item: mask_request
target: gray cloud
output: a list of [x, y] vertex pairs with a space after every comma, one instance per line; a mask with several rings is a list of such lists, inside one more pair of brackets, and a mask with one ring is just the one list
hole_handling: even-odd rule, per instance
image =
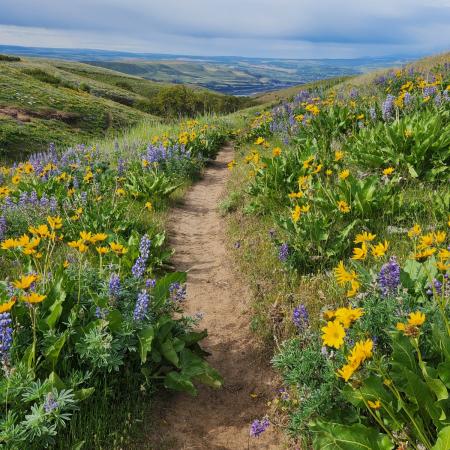
[[53, 46], [57, 46], [58, 38], [69, 46], [79, 46], [88, 43], [105, 48], [126, 48], [130, 50], [165, 51], [180, 53], [209, 53], [219, 51], [223, 54], [263, 55], [278, 56], [277, 52], [291, 51], [293, 56], [314, 56], [314, 52], [322, 56], [326, 54], [355, 55], [400, 52], [408, 53], [439, 51], [450, 47], [450, 0], [379, 0], [375, 2], [324, 0], [231, 0], [224, 1], [208, 0], [165, 0], [161, 2], [142, 0], [80, 0], [76, 1], [58, 0], [1, 0], [0, 43], [11, 43], [13, 30], [17, 30], [16, 43], [24, 44], [32, 36], [37, 39], [27, 45], [47, 45], [52, 35], [56, 40]]

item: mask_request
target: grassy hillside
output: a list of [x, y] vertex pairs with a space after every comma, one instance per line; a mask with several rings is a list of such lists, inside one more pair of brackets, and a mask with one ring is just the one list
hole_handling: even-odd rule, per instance
[[[18, 62], [0, 61], [0, 156], [5, 157], [16, 157], [20, 154], [43, 149], [51, 142], [65, 145], [97, 138], [134, 125], [144, 119], [151, 118], [148, 114], [133, 107], [133, 103], [144, 98], [115, 85], [74, 74], [64, 69], [64, 65], [60, 65], [42, 60], [22, 60]], [[83, 67], [81, 63], [70, 65]]]
[[352, 79], [354, 77], [348, 76], [344, 77], [335, 77], [294, 86], [287, 88], [259, 94], [253, 97], [256, 102], [261, 104], [270, 103], [289, 100], [295, 96], [298, 92], [302, 90], [319, 89], [328, 89], [341, 83], [348, 79]]
[[211, 92], [182, 86], [159, 83], [80, 63], [40, 59], [23, 59], [13, 62], [5, 58], [0, 60], [0, 157], [14, 159], [27, 152], [41, 150], [51, 142], [63, 145], [89, 141], [133, 126], [143, 120], [150, 120], [156, 116], [168, 117], [193, 116], [199, 113], [219, 112], [231, 112], [249, 103], [248, 99], [240, 99]]
[[[292, 439], [292, 448], [313, 449], [338, 448], [341, 442], [351, 442], [346, 448], [449, 448], [442, 438], [450, 429], [442, 414], [430, 419], [430, 410], [416, 406], [426, 401], [449, 411], [449, 372], [447, 347], [439, 344], [450, 339], [449, 279], [450, 271], [449, 235], [450, 91], [450, 56], [448, 52], [396, 70], [381, 71], [347, 80], [328, 89], [306, 89], [288, 94], [288, 100], [273, 108], [267, 103], [259, 110], [236, 114], [240, 129], [235, 160], [228, 165], [232, 171], [229, 194], [220, 207], [229, 218], [229, 240], [239, 273], [245, 274], [254, 294], [254, 327], [277, 348], [273, 362], [283, 379], [279, 393], [259, 417], [269, 416], [269, 423], [283, 427]], [[442, 393], [430, 388], [431, 372]], [[418, 388], [409, 390], [412, 382]]]

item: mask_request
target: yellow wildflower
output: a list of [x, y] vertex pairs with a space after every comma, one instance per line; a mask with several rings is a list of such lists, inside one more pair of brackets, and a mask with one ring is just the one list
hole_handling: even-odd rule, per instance
[[272, 152], [273, 156], [273, 157], [277, 157], [281, 155], [282, 151], [281, 148], [277, 147], [275, 147]]
[[347, 169], [344, 170], [339, 173], [339, 179], [344, 180], [345, 180], [349, 177], [350, 173], [351, 172]]
[[344, 344], [345, 330], [342, 324], [339, 321], [335, 320], [333, 321], [329, 321], [326, 326], [322, 327], [321, 329], [323, 333], [322, 338], [323, 344], [338, 349]]
[[343, 328], [349, 328], [352, 322], [353, 322], [360, 318], [364, 313], [363, 308], [357, 308], [353, 309], [352, 307], [344, 307], [338, 308], [335, 312], [335, 316], [338, 321], [345, 327]]
[[393, 167], [388, 167], [383, 170], [383, 174], [386, 176], [388, 176], [392, 174], [395, 170]]
[[336, 150], [335, 153], [335, 161], [340, 161], [344, 156], [344, 152], [340, 150]]
[[357, 234], [355, 238], [354, 243], [358, 244], [359, 243], [363, 243], [373, 241], [375, 238], [377, 236], [369, 232], [362, 232], [364, 233]]
[[14, 305], [16, 301], [15, 298], [12, 298], [11, 300], [7, 302], [0, 305], [0, 314], [2, 314], [11, 310], [11, 309]]
[[359, 247], [355, 247], [353, 250], [353, 255], [351, 259], [356, 260], [365, 260], [367, 256], [368, 252], [368, 250], [367, 246], [365, 242], [364, 241], [359, 249]]
[[371, 409], [376, 410], [380, 409], [382, 405], [381, 404], [380, 400], [375, 400], [377, 401], [373, 402], [370, 400], [367, 401], [368, 405]]
[[291, 216], [294, 223], [297, 223], [300, 218], [301, 214], [301, 207], [298, 205], [296, 205], [294, 209], [294, 210], [291, 211]]
[[47, 221], [50, 227], [55, 230], [57, 229], [61, 229], [62, 227], [62, 218], [60, 217], [54, 217], [48, 216], [47, 219]]
[[110, 245], [111, 250], [119, 256], [126, 254], [128, 250], [121, 244], [119, 243], [111, 242]]
[[42, 302], [46, 297], [46, 295], [42, 295], [35, 292], [31, 292], [28, 294], [20, 297], [21, 300], [27, 302], [27, 303], [31, 303], [33, 304]]
[[389, 245], [389, 244], [385, 239], [384, 243], [381, 242], [374, 246], [372, 246], [372, 254], [375, 258], [379, 258], [383, 257], [386, 253], [388, 249]]
[[420, 235], [422, 231], [420, 225], [416, 224], [408, 231], [408, 237], [412, 238]]
[[17, 288], [17, 289], [21, 289], [25, 290], [29, 289], [34, 282], [38, 279], [37, 275], [32, 274], [30, 275], [26, 275], [21, 277], [20, 280], [17, 280], [13, 282], [13, 286]]
[[347, 203], [346, 201], [342, 200], [341, 200], [337, 202], [338, 208], [340, 212], [345, 213], [346, 213], [350, 212], [351, 208]]

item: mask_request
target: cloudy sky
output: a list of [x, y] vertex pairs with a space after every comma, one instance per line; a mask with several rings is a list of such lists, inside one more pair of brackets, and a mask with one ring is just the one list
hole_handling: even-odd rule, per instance
[[314, 57], [345, 57], [396, 55], [415, 55], [450, 50], [450, 0], [197, 0], [0, 0], [0, 44], [49, 47], [92, 48], [146, 52], [200, 55], [226, 55], [305, 58]]

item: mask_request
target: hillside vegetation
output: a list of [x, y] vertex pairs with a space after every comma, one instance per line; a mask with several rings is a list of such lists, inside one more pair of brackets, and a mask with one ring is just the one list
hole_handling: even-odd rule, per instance
[[[230, 183], [227, 197], [218, 206], [228, 221], [227, 231], [236, 266], [254, 293], [252, 329], [273, 346], [273, 363], [283, 381], [274, 398], [250, 426], [250, 436], [259, 437], [269, 426], [283, 429], [297, 448], [320, 450], [326, 448], [386, 450], [405, 449], [447, 450], [450, 410], [450, 214], [450, 58], [448, 54], [403, 68], [338, 82], [318, 82], [273, 105], [273, 101], [222, 117], [211, 116], [162, 124], [136, 107], [93, 94], [98, 91], [146, 98], [147, 81], [99, 70], [91, 73], [82, 64], [38, 61], [0, 61], [1, 74], [11, 85], [0, 92], [18, 110], [27, 110], [30, 120], [7, 115], [1, 125], [14, 121], [9, 140], [25, 129], [30, 138], [5, 149], [21, 148], [24, 158], [0, 166], [0, 447], [10, 450], [135, 448], [132, 438], [138, 429], [154, 430], [147, 413], [156, 392], [166, 389], [196, 395], [200, 384], [219, 389], [225, 381], [207, 361], [202, 345], [208, 331], [200, 329], [201, 314], [188, 315], [183, 311], [187, 274], [173, 271], [167, 227], [167, 212], [228, 140], [235, 140], [235, 158], [229, 162]], [[66, 148], [50, 145], [47, 152], [36, 152], [40, 141], [33, 141], [33, 127], [42, 126], [42, 142], [56, 130], [72, 140], [93, 138], [138, 122], [119, 137], [110, 136]], [[61, 114], [78, 114], [76, 125], [57, 118], [32, 117], [50, 109]], [[259, 396], [258, 386], [248, 386], [250, 397]], [[130, 91], [116, 84], [125, 82], [135, 87]]]
[[10, 57], [0, 60], [0, 158], [18, 158], [24, 154], [46, 148], [51, 141], [58, 145], [85, 142], [131, 127], [144, 120], [151, 121], [157, 116], [167, 119], [210, 113], [227, 113], [249, 104], [248, 100], [222, 95], [205, 90], [193, 89], [183, 86], [158, 83], [79, 63], [36, 59], [23, 59], [11, 62]]
[[272, 425], [285, 429], [296, 447], [319, 450], [326, 448], [391, 450], [395, 448], [447, 449], [450, 435], [448, 416], [450, 409], [450, 286], [449, 217], [450, 205], [450, 54], [446, 53], [399, 69], [356, 77], [329, 88], [324, 85], [302, 90], [271, 108], [248, 114], [237, 113], [240, 126], [236, 159], [228, 165], [233, 174], [228, 197], [221, 205], [223, 213], [229, 213], [231, 247], [255, 294], [253, 328], [275, 344], [274, 365], [284, 380], [268, 411], [262, 411], [252, 426], [256, 436]]

